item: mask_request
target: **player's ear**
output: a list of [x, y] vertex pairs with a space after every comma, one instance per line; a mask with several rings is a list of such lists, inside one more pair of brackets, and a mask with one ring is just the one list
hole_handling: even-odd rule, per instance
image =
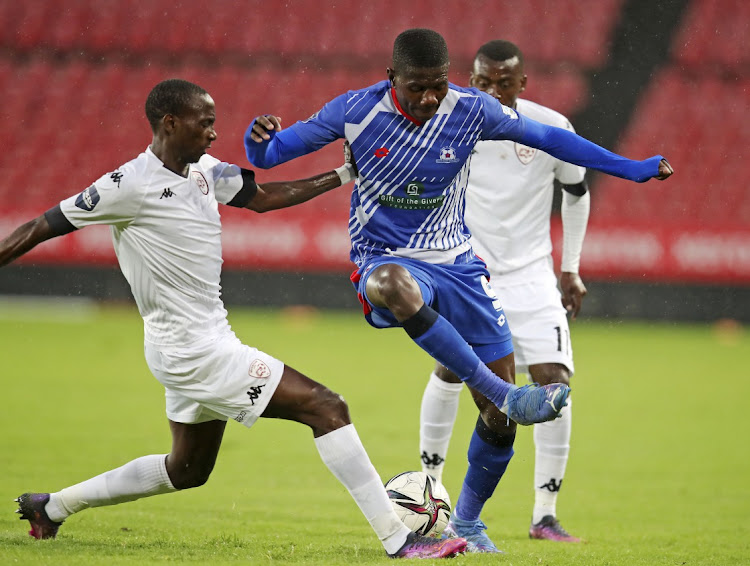
[[175, 130], [176, 124], [176, 117], [171, 114], [165, 114], [161, 120], [163, 128], [166, 133], [171, 133]]
[[389, 67], [386, 70], [388, 78], [392, 86], [395, 86], [395, 74], [393, 69]]
[[520, 92], [522, 92], [525, 90], [527, 83], [527, 75], [523, 75], [522, 79], [521, 80], [521, 87]]

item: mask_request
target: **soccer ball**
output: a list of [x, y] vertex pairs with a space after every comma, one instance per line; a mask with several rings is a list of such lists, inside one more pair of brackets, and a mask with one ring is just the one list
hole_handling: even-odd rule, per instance
[[386, 482], [385, 488], [396, 513], [402, 521], [411, 531], [424, 536], [439, 537], [447, 525], [451, 512], [451, 505], [448, 492], [442, 484], [424, 472], [408, 471], [395, 476]]

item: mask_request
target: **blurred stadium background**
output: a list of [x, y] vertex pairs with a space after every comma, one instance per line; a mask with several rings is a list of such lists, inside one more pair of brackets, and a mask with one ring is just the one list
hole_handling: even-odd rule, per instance
[[[431, 27], [445, 35], [452, 55], [451, 81], [465, 85], [476, 47], [493, 38], [516, 41], [526, 55], [529, 86], [525, 96], [567, 114], [581, 135], [635, 159], [662, 152], [678, 172], [669, 182], [640, 185], [592, 174], [592, 215], [580, 270], [591, 291], [584, 309], [587, 316], [709, 321], [723, 319], [750, 320], [750, 167], [743, 156], [750, 144], [750, 3], [743, 0], [597, 0], [525, 0], [434, 3], [423, 0], [339, 1], [119, 0], [0, 1], [0, 85], [5, 96], [0, 110], [6, 143], [0, 158], [0, 237], [140, 153], [151, 140], [142, 105], [151, 87], [163, 78], [180, 77], [202, 84], [217, 100], [219, 138], [211, 152], [224, 160], [247, 166], [241, 139], [249, 121], [261, 112], [279, 114], [287, 125], [310, 115], [329, 99], [347, 90], [364, 87], [384, 78], [394, 36], [408, 27]], [[228, 304], [270, 305], [307, 304], [321, 307], [358, 308], [349, 281], [347, 222], [349, 189], [344, 188], [293, 209], [260, 216], [225, 209], [225, 299]], [[131, 295], [116, 265], [107, 229], [92, 228], [44, 244], [0, 275], [0, 295], [55, 295], [127, 300]], [[317, 153], [257, 175], [258, 181], [306, 177], [341, 164], [341, 144], [334, 144]], [[555, 242], [560, 241], [559, 217], [554, 219]]]

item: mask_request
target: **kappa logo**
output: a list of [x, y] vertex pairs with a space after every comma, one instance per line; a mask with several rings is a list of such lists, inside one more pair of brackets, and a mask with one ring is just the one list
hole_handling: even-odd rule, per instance
[[254, 406], [254, 402], [258, 399], [262, 392], [262, 388], [265, 387], [265, 384], [258, 386], [251, 386], [247, 392], [246, 392], [250, 399], [252, 405]]
[[251, 377], [260, 378], [268, 378], [271, 374], [270, 368], [262, 361], [259, 359], [255, 359], [251, 364], [247, 374]]
[[514, 143], [515, 152], [520, 162], [524, 165], [528, 165], [534, 158], [537, 152], [535, 148], [530, 147], [516, 143]]
[[112, 182], [117, 184], [118, 188], [120, 187], [120, 181], [121, 181], [123, 177], [123, 173], [119, 172], [120, 171], [116, 171], [112, 173], [111, 173], [110, 177], [112, 181]]
[[435, 161], [438, 163], [453, 163], [458, 161], [456, 150], [452, 147], [448, 146], [440, 149], [440, 157]]
[[209, 191], [209, 187], [208, 183], [202, 173], [199, 171], [194, 170], [191, 173], [192, 178], [202, 193], [202, 194], [207, 195]]
[[562, 479], [556, 482], [555, 478], [551, 478], [549, 482], [540, 486], [539, 485], [539, 489], [546, 489], [551, 492], [559, 492], [563, 481]]
[[97, 191], [94, 185], [92, 185], [79, 194], [75, 202], [75, 206], [83, 210], [90, 212], [93, 210], [100, 200], [100, 196]]
[[378, 158], [382, 158], [386, 157], [389, 153], [390, 151], [387, 147], [382, 147], [377, 149], [374, 152], [375, 157]]
[[170, 197], [175, 196], [175, 193], [171, 191], [171, 188], [167, 187], [169, 188], [164, 189], [162, 194], [159, 198], [161, 199]]

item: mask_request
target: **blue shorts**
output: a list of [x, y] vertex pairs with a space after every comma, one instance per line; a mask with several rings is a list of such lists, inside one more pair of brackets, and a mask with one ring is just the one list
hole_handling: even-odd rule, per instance
[[513, 351], [510, 329], [499, 300], [489, 285], [489, 274], [483, 261], [470, 251], [458, 256], [453, 264], [433, 264], [411, 259], [387, 255], [372, 257], [353, 273], [351, 278], [363, 306], [367, 322], [377, 328], [401, 327], [401, 325], [389, 310], [372, 305], [366, 295], [367, 280], [377, 266], [388, 264], [397, 264], [407, 269], [419, 286], [425, 303], [446, 318], [472, 347], [483, 362], [488, 363], [504, 357]]

